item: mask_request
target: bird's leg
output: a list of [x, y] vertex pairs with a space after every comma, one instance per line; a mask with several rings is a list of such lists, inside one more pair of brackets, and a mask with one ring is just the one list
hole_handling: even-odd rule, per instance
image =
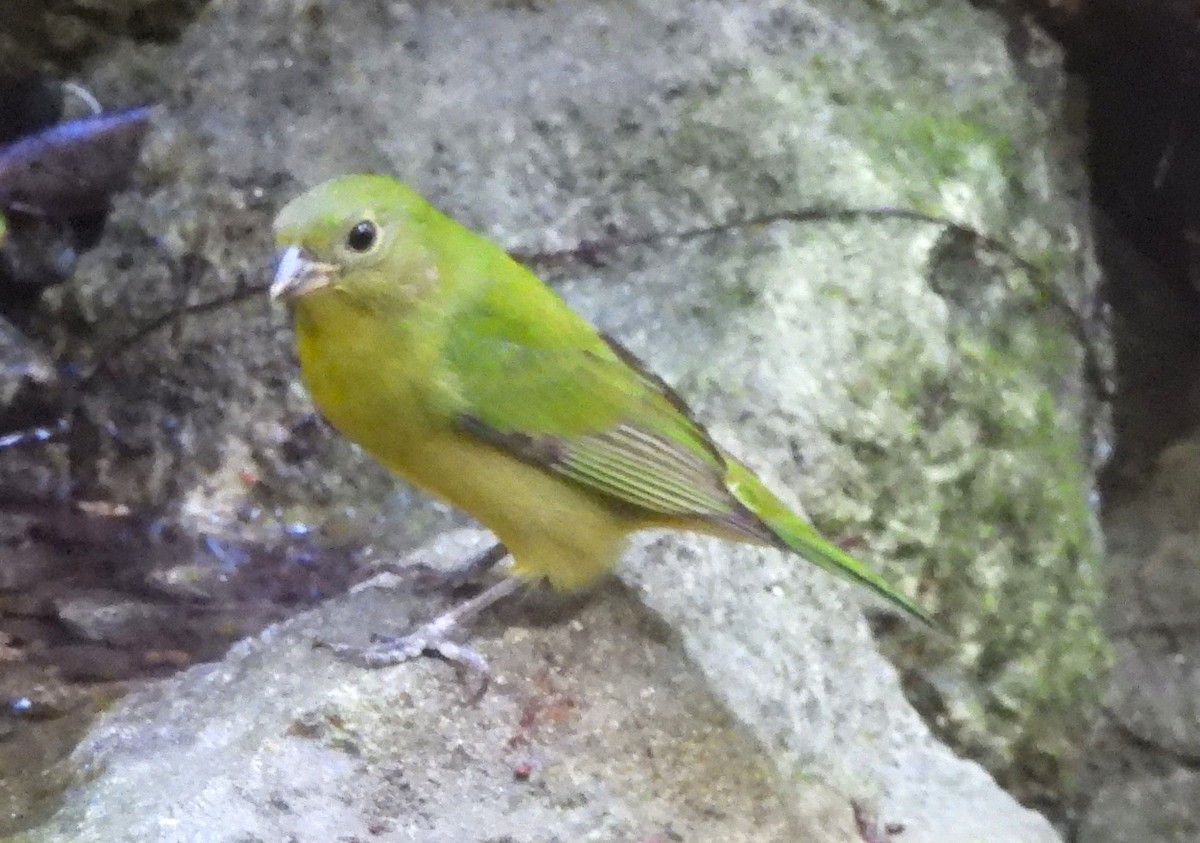
[[494, 567], [509, 554], [504, 544], [497, 542], [488, 549], [472, 558], [465, 564], [447, 571], [423, 564], [412, 566], [416, 571], [414, 587], [418, 593], [428, 593], [436, 591], [446, 591], [453, 592], [474, 581]]
[[337, 657], [368, 668], [377, 668], [395, 665], [425, 654], [436, 655], [479, 674], [483, 683], [479, 695], [486, 689], [490, 676], [490, 668], [485, 658], [468, 647], [448, 639], [449, 633], [457, 627], [465, 626], [491, 605], [519, 590], [524, 583], [514, 578], [506, 578], [403, 636], [373, 636], [371, 645], [364, 647], [338, 644], [332, 645], [320, 644], [332, 651]]

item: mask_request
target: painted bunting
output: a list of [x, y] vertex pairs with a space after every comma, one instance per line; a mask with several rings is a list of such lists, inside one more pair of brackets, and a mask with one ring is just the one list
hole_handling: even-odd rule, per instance
[[409, 187], [387, 176], [353, 174], [326, 182], [288, 203], [274, 224], [281, 253], [270, 295], [291, 303], [303, 379], [317, 407], [332, 425], [405, 480], [469, 513], [494, 533], [513, 558], [513, 575], [460, 610], [442, 617], [412, 636], [345, 653], [371, 665], [392, 664], [431, 648], [458, 658], [465, 653], [444, 641], [447, 628], [526, 581], [546, 580], [558, 590], [584, 587], [615, 566], [627, 535], [646, 528], [677, 528], [790, 551], [868, 588], [917, 619], [928, 620], [922, 609], [787, 508], [750, 470], [715, 443], [677, 395], [617, 343], [597, 330], [503, 249], [439, 212]]

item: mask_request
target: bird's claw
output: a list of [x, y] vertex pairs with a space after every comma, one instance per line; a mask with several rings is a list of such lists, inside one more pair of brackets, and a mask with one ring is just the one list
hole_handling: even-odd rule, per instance
[[453, 625], [440, 618], [420, 627], [411, 633], [403, 636], [373, 635], [371, 644], [365, 647], [343, 644], [315, 642], [314, 646], [328, 650], [337, 658], [365, 668], [374, 669], [398, 665], [424, 655], [436, 656], [455, 665], [465, 674], [474, 674], [479, 677], [480, 686], [471, 696], [470, 701], [474, 702], [481, 698], [490, 684], [491, 669], [487, 659], [474, 650], [447, 638], [448, 629]]
[[[338, 658], [369, 668], [377, 668], [400, 664], [425, 654], [434, 655], [457, 665], [466, 673], [476, 673], [480, 678], [480, 686], [470, 698], [471, 703], [478, 701], [486, 691], [490, 682], [491, 672], [487, 660], [468, 647], [450, 640], [449, 632], [468, 623], [487, 607], [520, 589], [520, 580], [509, 578], [496, 583], [484, 591], [419, 627], [410, 634], [398, 637], [384, 636], [373, 636], [371, 645], [364, 647], [320, 643], [316, 646], [328, 649]], [[503, 545], [498, 545], [484, 556], [492, 556], [503, 550]]]

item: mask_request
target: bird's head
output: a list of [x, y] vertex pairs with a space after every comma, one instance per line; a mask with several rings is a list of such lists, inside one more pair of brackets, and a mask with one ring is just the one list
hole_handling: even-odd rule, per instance
[[269, 290], [271, 297], [293, 303], [339, 293], [366, 307], [385, 306], [393, 301], [412, 297], [412, 285], [424, 283], [422, 278], [414, 278], [411, 269], [431, 265], [424, 252], [424, 228], [437, 213], [412, 189], [390, 177], [377, 175], [348, 175], [322, 183], [288, 203], [279, 213], [274, 226], [279, 253], [274, 279]]

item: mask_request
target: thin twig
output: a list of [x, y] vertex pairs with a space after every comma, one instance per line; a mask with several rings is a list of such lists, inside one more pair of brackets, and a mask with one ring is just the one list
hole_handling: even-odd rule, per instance
[[153, 319], [130, 334], [101, 347], [97, 355], [98, 360], [90, 371], [78, 378], [72, 386], [76, 397], [57, 418], [44, 424], [0, 435], [0, 450], [56, 440], [70, 430], [72, 414], [78, 405], [80, 393], [98, 377], [114, 361], [155, 333], [178, 322], [187, 317], [220, 309], [266, 292], [269, 286], [265, 284], [246, 284], [229, 294], [173, 310]]
[[[1028, 274], [1031, 282], [1066, 319], [1068, 328], [1082, 349], [1085, 377], [1100, 400], [1111, 400], [1112, 392], [1084, 317], [1075, 310], [1060, 289], [1044, 276], [1042, 270], [1001, 241], [953, 220], [912, 209], [883, 206], [872, 208], [840, 208], [816, 207], [774, 212], [734, 221], [671, 232], [654, 232], [637, 236], [585, 239], [572, 248], [546, 252], [509, 251], [513, 258], [534, 268], [546, 268], [574, 263], [598, 264], [601, 255], [632, 247], [653, 245], [666, 241], [687, 242], [740, 230], [763, 227], [785, 222], [800, 223], [823, 221], [847, 223], [864, 219], [873, 220], [895, 219], [940, 226], [950, 231], [967, 237], [986, 250], [1004, 255], [1017, 267]], [[97, 355], [99, 362], [74, 385], [80, 390], [90, 384], [112, 360], [121, 356], [158, 331], [192, 315], [213, 311], [267, 292], [268, 284], [246, 284], [232, 293], [165, 313], [123, 338], [112, 343]], [[70, 427], [70, 409], [54, 422], [0, 436], [0, 450], [48, 441], [64, 434]]]
[[863, 220], [895, 219], [940, 226], [951, 232], [967, 237], [983, 249], [1005, 256], [1014, 266], [1027, 274], [1031, 283], [1065, 319], [1067, 329], [1082, 349], [1084, 377], [1100, 401], [1111, 401], [1113, 391], [1084, 316], [1076, 311], [1063, 292], [1039, 267], [1019, 254], [1008, 244], [951, 219], [907, 208], [881, 206], [873, 208], [844, 208], [816, 207], [774, 212], [735, 221], [666, 233], [653, 233], [631, 237], [585, 239], [573, 248], [548, 252], [510, 252], [514, 258], [533, 267], [553, 267], [576, 262], [598, 265], [600, 255], [631, 247], [653, 245], [666, 240], [682, 243], [733, 231], [767, 226], [783, 222], [801, 223], [821, 221], [847, 223]]

